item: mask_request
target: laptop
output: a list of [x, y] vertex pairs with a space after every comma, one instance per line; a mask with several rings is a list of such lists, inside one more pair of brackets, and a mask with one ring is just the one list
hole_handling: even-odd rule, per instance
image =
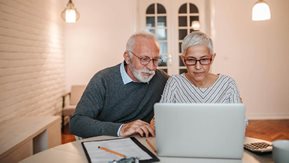
[[220, 158], [241, 159], [243, 155], [243, 144], [245, 136], [245, 128], [246, 124], [245, 119], [245, 109], [244, 104], [203, 104], [181, 103], [157, 103], [154, 105], [155, 119], [156, 141], [157, 151], [159, 156], [191, 157], [206, 158]]

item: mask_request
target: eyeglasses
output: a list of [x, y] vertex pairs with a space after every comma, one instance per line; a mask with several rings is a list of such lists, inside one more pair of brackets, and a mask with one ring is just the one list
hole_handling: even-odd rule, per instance
[[129, 157], [131, 158], [123, 158], [119, 160], [116, 160], [110, 161], [107, 163], [139, 163], [140, 160], [138, 158], [134, 157]]
[[140, 61], [141, 64], [145, 66], [149, 64], [152, 60], [154, 62], [152, 63], [156, 66], [157, 66], [163, 62], [164, 61], [160, 58], [151, 58], [147, 56], [143, 57], [141, 57], [137, 56], [134, 52], [131, 51], [127, 51], [137, 57]]
[[197, 64], [198, 61], [201, 65], [209, 65], [211, 63], [212, 59], [213, 58], [204, 58], [197, 60], [199, 59], [193, 58], [187, 57], [189, 58], [184, 58], [184, 61], [187, 66], [193, 66]]

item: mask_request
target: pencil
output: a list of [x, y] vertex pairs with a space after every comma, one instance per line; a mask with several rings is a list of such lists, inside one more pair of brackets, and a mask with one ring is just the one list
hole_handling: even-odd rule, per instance
[[112, 154], [116, 155], [120, 157], [126, 158], [127, 157], [123, 154], [117, 152], [104, 147], [98, 146], [98, 149], [103, 150]]
[[157, 153], [157, 150], [156, 149], [147, 138], [146, 141], [147, 143], [154, 152]]

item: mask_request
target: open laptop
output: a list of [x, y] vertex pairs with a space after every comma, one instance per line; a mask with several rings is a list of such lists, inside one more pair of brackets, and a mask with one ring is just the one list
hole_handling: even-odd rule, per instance
[[156, 139], [157, 151], [159, 156], [193, 157], [210, 158], [222, 158], [241, 159], [243, 155], [243, 146], [245, 131], [245, 108], [243, 104], [209, 104], [175, 103], [158, 103], [154, 105], [155, 119]]

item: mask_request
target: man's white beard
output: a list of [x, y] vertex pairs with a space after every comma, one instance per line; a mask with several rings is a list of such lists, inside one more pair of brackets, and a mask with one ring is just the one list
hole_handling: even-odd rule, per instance
[[[135, 69], [133, 65], [131, 64], [127, 65], [129, 66], [129, 68], [132, 72], [135, 78], [141, 82], [146, 83], [150, 81], [153, 77], [155, 75], [155, 71], [151, 71], [146, 68], [144, 68], [140, 70]], [[146, 77], [143, 76], [142, 73], [146, 73], [150, 74], [150, 76]]]

